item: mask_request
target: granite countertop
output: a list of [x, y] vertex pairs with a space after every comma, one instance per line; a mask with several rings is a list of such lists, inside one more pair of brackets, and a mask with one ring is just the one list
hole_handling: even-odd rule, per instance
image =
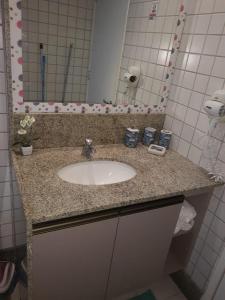
[[32, 156], [25, 157], [12, 152], [13, 161], [18, 181], [23, 203], [26, 218], [28, 222], [34, 224], [97, 211], [165, 198], [182, 194], [187, 195], [207, 190], [216, 186], [214, 182], [209, 180], [205, 171], [197, 166], [174, 151], [168, 151], [164, 157], [156, 156], [147, 152], [147, 148], [143, 146], [139, 146], [135, 149], [131, 149], [127, 148], [123, 145], [106, 145], [102, 146], [96, 146], [96, 152], [93, 159], [104, 159], [115, 160], [126, 163], [132, 166], [136, 169], [137, 175], [129, 181], [105, 186], [85, 186], [69, 183], [64, 181], [58, 177], [57, 172], [59, 169], [67, 165], [86, 160], [81, 155], [81, 148], [69, 148], [47, 149], [35, 150]]

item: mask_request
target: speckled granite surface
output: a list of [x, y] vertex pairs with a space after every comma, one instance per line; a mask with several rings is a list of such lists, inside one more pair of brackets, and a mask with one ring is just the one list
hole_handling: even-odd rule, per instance
[[93, 159], [104, 159], [115, 160], [127, 163], [134, 167], [138, 174], [132, 179], [126, 182], [103, 186], [85, 186], [68, 183], [60, 179], [57, 175], [57, 170], [69, 164], [85, 160], [81, 155], [81, 148], [42, 149], [34, 151], [33, 155], [29, 157], [24, 157], [13, 153], [13, 160], [16, 173], [18, 179], [26, 217], [29, 224], [35, 224], [51, 220], [60, 219], [65, 217], [74, 216], [96, 211], [148, 201], [183, 194], [188, 194], [210, 188], [214, 187], [215, 183], [209, 180], [205, 172], [188, 160], [173, 151], [168, 151], [165, 157], [156, 156], [149, 154], [144, 146], [139, 146], [135, 149], [131, 149], [127, 148], [123, 145], [107, 145], [96, 147], [96, 153]]
[[[134, 114], [133, 115], [127, 114], [107, 114], [103, 115], [93, 114], [81, 114], [59, 113], [55, 114], [47, 113], [35, 113], [34, 115], [36, 122], [33, 127], [33, 133], [34, 137], [39, 139], [33, 141], [34, 148], [39, 148], [73, 147], [82, 146], [86, 137], [91, 137], [96, 145], [109, 144], [118, 144], [123, 142], [124, 135], [126, 127], [131, 127], [140, 129], [142, 134], [145, 127], [152, 127], [156, 128], [158, 132], [162, 129], [164, 122], [165, 114], [149, 114], [144, 115]], [[24, 114], [13, 114], [13, 124], [15, 139], [19, 126], [19, 122], [24, 116]]]
[[216, 184], [209, 180], [205, 171], [173, 151], [168, 151], [165, 157], [156, 156], [149, 154], [145, 146], [139, 146], [135, 149], [131, 149], [127, 148], [123, 145], [117, 145], [108, 145], [96, 146], [96, 153], [93, 159], [105, 159], [121, 161], [129, 164], [135, 168], [137, 173], [136, 177], [126, 182], [104, 186], [84, 186], [71, 184], [63, 181], [57, 176], [57, 172], [60, 168], [69, 164], [85, 160], [81, 155], [81, 147], [69, 148], [45, 149], [35, 150], [32, 156], [24, 157], [16, 153], [12, 152], [13, 161], [18, 181], [23, 203], [27, 224], [28, 286], [28, 299], [32, 300], [32, 225], [47, 221], [59, 219], [66, 217], [79, 215], [87, 213], [159, 199], [182, 194], [187, 195], [191, 195], [197, 193], [203, 193], [212, 189]]

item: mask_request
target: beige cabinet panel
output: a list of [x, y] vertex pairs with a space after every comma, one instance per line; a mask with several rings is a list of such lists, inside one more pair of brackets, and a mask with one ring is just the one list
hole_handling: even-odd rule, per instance
[[119, 296], [128, 294], [135, 291], [149, 286], [151, 281], [157, 279], [163, 272], [164, 266], [175, 228], [181, 207], [181, 203], [173, 205], [159, 208], [120, 217], [118, 227], [117, 234], [108, 287], [107, 300], [114, 299]]
[[33, 276], [33, 300], [60, 300], [64, 299], [69, 300], [103, 300], [105, 295], [112, 254], [118, 219], [115, 218], [74, 227], [50, 232], [33, 236], [33, 268], [32, 272]]

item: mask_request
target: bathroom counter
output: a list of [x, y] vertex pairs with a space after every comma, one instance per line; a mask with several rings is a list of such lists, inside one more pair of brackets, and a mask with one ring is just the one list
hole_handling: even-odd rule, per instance
[[164, 157], [156, 156], [147, 152], [147, 148], [141, 145], [134, 149], [127, 148], [123, 145], [107, 145], [102, 146], [96, 146], [95, 160], [100, 159], [104, 159], [115, 160], [126, 163], [132, 166], [136, 169], [137, 175], [129, 181], [103, 186], [85, 186], [73, 184], [64, 181], [58, 177], [57, 171], [64, 166], [86, 160], [81, 154], [82, 148], [69, 148], [47, 149], [35, 150], [32, 156], [24, 157], [12, 151], [12, 156], [15, 169], [22, 198], [26, 218], [29, 224], [38, 224], [43, 222], [65, 218], [108, 209], [130, 205], [174, 196], [183, 194], [187, 196], [192, 194], [199, 193], [209, 190], [216, 186], [214, 182], [209, 180], [205, 171], [194, 164], [174, 151], [168, 151]]

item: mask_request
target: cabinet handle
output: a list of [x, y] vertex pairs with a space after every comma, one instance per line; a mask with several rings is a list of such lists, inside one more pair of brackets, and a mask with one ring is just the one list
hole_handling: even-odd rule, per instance
[[185, 200], [183, 195], [179, 195], [174, 197], [151, 201], [148, 201], [144, 203], [129, 205], [129, 206], [113, 208], [108, 210], [98, 212], [90, 213], [83, 215], [56, 220], [44, 222], [37, 224], [33, 224], [33, 234], [35, 235], [63, 229], [71, 227], [80, 226], [86, 224], [108, 219], [126, 215], [155, 209], [159, 209], [163, 207], [174, 205], [181, 203]]
[[91, 213], [79, 216], [74, 217], [70, 217], [57, 220], [50, 221], [37, 224], [33, 224], [33, 233], [34, 235], [41, 234], [49, 232], [68, 228], [78, 226], [104, 220], [113, 218], [118, 217], [119, 213], [118, 211], [102, 211], [104, 212]]
[[121, 216], [130, 214], [135, 213], [146, 211], [150, 210], [159, 209], [163, 207], [174, 205], [178, 204], [183, 203], [185, 197], [183, 196], [185, 195], [180, 195], [174, 197], [157, 200], [152, 201], [145, 203], [137, 204], [130, 206], [122, 208], [120, 214]]

